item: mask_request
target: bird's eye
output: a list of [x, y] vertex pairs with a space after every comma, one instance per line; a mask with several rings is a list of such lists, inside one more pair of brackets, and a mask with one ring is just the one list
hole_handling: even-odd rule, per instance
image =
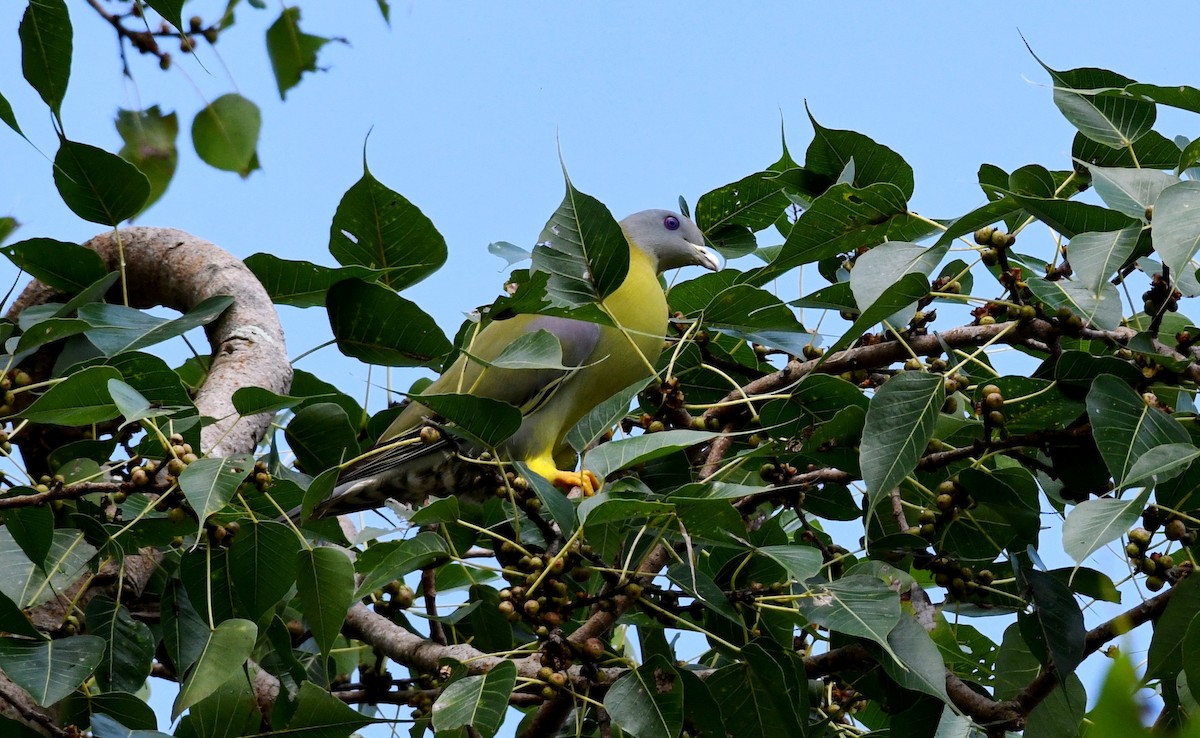
[[677, 230], [680, 226], [680, 222], [678, 218], [672, 215], [668, 215], [663, 219], [663, 224], [666, 229], [672, 231]]

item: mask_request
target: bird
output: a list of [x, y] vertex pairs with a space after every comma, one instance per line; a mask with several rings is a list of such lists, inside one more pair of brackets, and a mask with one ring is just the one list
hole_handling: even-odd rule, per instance
[[[669, 312], [659, 275], [669, 269], [693, 265], [716, 271], [721, 267], [717, 254], [705, 244], [703, 233], [691, 219], [671, 210], [653, 209], [634, 213], [619, 222], [629, 246], [629, 267], [625, 280], [600, 303], [617, 327], [552, 315], [521, 314], [488, 323], [448, 369], [422, 392], [432, 394], [462, 392], [503, 401], [523, 409], [521, 427], [497, 449], [507, 460], [524, 462], [530, 470], [564, 490], [580, 486], [587, 494], [602, 484], [589, 470], [575, 470], [576, 455], [565, 439], [569, 431], [589, 410], [641, 378], [648, 377], [663, 347]], [[482, 449], [462, 447], [464, 442], [430, 424], [433, 413], [419, 401], [416, 395], [381, 435], [373, 448], [342, 467], [333, 492], [314, 507], [311, 518], [331, 517], [382, 506], [388, 498], [415, 506], [431, 495], [482, 496], [477, 464], [469, 464], [466, 457], [477, 456]], [[516, 369], [487, 366], [474, 358], [490, 363], [517, 338], [541, 330], [554, 334], [562, 345], [563, 365], [574, 369]]]

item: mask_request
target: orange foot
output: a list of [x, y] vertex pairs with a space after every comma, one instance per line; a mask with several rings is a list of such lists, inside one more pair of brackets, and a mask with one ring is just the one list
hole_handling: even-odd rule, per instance
[[586, 498], [592, 496], [601, 488], [601, 480], [590, 470], [584, 469], [578, 472], [556, 470], [551, 479], [552, 483], [561, 490], [568, 493], [578, 487]]

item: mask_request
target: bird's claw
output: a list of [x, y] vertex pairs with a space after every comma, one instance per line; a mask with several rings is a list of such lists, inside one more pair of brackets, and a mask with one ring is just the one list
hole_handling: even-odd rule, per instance
[[571, 471], [557, 471], [552, 480], [554, 486], [567, 493], [578, 488], [586, 498], [595, 495], [601, 486], [601, 481], [591, 470], [583, 469], [579, 472]]

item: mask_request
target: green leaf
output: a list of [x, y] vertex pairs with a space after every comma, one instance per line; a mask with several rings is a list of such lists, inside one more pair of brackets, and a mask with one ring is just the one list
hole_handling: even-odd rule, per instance
[[1070, 238], [1084, 232], [1099, 232], [1119, 230], [1130, 227], [1140, 227], [1141, 223], [1118, 211], [1082, 202], [1052, 198], [1042, 198], [1015, 194], [1011, 196], [1029, 213], [1056, 231]]
[[1038, 300], [1048, 306], [1048, 312], [1053, 313], [1062, 307], [1068, 308], [1088, 325], [1105, 330], [1114, 330], [1120, 325], [1122, 317], [1122, 304], [1120, 294], [1115, 286], [1105, 281], [1090, 285], [1074, 280], [1031, 279], [1026, 280], [1029, 289]]
[[209, 696], [229, 680], [235, 678], [245, 678], [243, 667], [250, 656], [257, 636], [257, 626], [250, 621], [236, 618], [222, 621], [210, 632], [195, 664], [183, 682], [172, 708], [171, 719], [176, 720], [185, 710]]
[[1120, 167], [1106, 167], [1087, 165], [1092, 177], [1092, 184], [1096, 192], [1108, 207], [1142, 221], [1147, 220], [1148, 208], [1154, 206], [1161, 192], [1168, 187], [1180, 181], [1178, 177], [1152, 169], [1132, 169]]
[[29, 0], [19, 28], [21, 47], [22, 70], [25, 78], [58, 118], [68, 85], [72, 56], [73, 31], [66, 3], [62, 0]]
[[293, 408], [305, 402], [307, 398], [295, 397], [275, 393], [260, 387], [249, 386], [240, 388], [234, 391], [232, 398], [233, 405], [238, 414], [244, 417], [264, 413], [275, 413]]
[[[850, 286], [857, 305], [872, 306], [901, 276], [909, 274], [920, 274], [928, 278], [947, 252], [948, 247], [927, 247], [917, 244], [898, 241], [893, 241], [877, 246], [858, 258], [850, 275]], [[904, 327], [912, 318], [916, 311], [915, 305], [910, 305], [886, 318], [886, 322], [898, 329]]]
[[261, 521], [253, 523], [244, 523], [229, 547], [229, 572], [231, 584], [241, 609], [251, 620], [258, 622], [288, 594], [296, 579], [296, 562], [301, 542], [288, 526], [270, 521]]
[[301, 550], [297, 557], [298, 566], [297, 587], [305, 619], [322, 654], [328, 654], [338, 636], [346, 615], [354, 599], [354, 566], [343, 549], [332, 547], [319, 547]]
[[33, 625], [29, 618], [7, 594], [0, 592], [0, 631], [12, 634], [35, 639], [45, 638], [44, 634]]
[[1071, 155], [1074, 160], [1098, 166], [1155, 169], [1175, 169], [1180, 160], [1179, 147], [1172, 141], [1156, 131], [1151, 130], [1136, 141], [1131, 148], [1115, 149], [1091, 140], [1081, 133], [1076, 133], [1072, 147]]
[[432, 724], [437, 732], [455, 730], [469, 725], [485, 736], [494, 736], [501, 726], [508, 707], [508, 701], [516, 682], [517, 672], [515, 662], [504, 660], [484, 674], [464, 677], [453, 682], [444, 689], [432, 706]]
[[263, 285], [273, 303], [304, 307], [325, 306], [326, 294], [332, 285], [348, 279], [360, 279], [368, 282], [373, 281], [383, 272], [363, 266], [350, 266], [338, 268], [330, 268], [303, 261], [285, 260], [268, 253], [256, 253], [243, 261]]
[[755, 552], [769, 558], [782, 566], [791, 578], [797, 581], [802, 582], [818, 574], [823, 566], [823, 561], [820, 551], [814, 547], [795, 545], [768, 545], [754, 548]]
[[143, 0], [144, 3], [153, 9], [179, 31], [184, 31], [181, 16], [182, 10], [185, 0]]
[[364, 716], [325, 690], [309, 681], [305, 681], [301, 684], [294, 711], [285, 729], [277, 733], [292, 738], [319, 738], [347, 736], [364, 726], [378, 721]]
[[1172, 281], [1176, 281], [1200, 248], [1200, 181], [1183, 181], [1165, 188], [1159, 196], [1154, 208], [1152, 235], [1154, 247], [1165, 265], [1172, 270]]
[[326, 298], [331, 328], [340, 350], [345, 354], [369, 363], [391, 366], [429, 366], [454, 349], [433, 319], [418, 306], [384, 287], [355, 280], [347, 280], [331, 286]]
[[198, 517], [200, 527], [196, 533], [199, 535], [208, 516], [224, 507], [236, 492], [239, 486], [251, 472], [254, 464], [253, 456], [248, 455], [222, 458], [214, 457], [199, 459], [186, 466], [180, 475], [178, 482], [181, 490]]
[[899, 595], [883, 581], [873, 576], [849, 575], [833, 582], [808, 584], [806, 596], [798, 601], [802, 615], [811, 622], [828, 628], [838, 633], [867, 638], [877, 643], [895, 659], [887, 636], [901, 619]]
[[574, 503], [567, 499], [564, 494], [543, 477], [530, 469], [524, 462], [516, 462], [515, 467], [519, 475], [527, 480], [536, 495], [564, 535], [569, 535], [576, 530], [576, 509]]
[[903, 372], [892, 377], [879, 388], [871, 399], [860, 449], [862, 472], [868, 495], [868, 507], [874, 507], [909, 474], [913, 471], [933, 435], [936, 422], [945, 398], [944, 380], [941, 376], [920, 372]]
[[1082, 68], [1065, 71], [1054, 70], [1037, 60], [1049, 74], [1054, 82], [1053, 100], [1066, 119], [1088, 138], [1114, 148], [1128, 147], [1152, 129], [1156, 116], [1156, 109], [1153, 102], [1128, 96], [1119, 97], [1093, 94], [1093, 91], [1108, 87], [1123, 87], [1134, 81], [1109, 71], [1095, 68]]
[[[1, 93], [0, 95], [0, 120], [6, 124], [13, 130], [27, 140], [18, 123], [10, 103]], [[2, 237], [8, 235], [0, 228], [0, 243], [5, 239]], [[8, 220], [13, 220], [9, 217]], [[15, 220], [13, 224], [15, 227]]]
[[93, 635], [77, 635], [51, 641], [35, 642], [22, 641], [9, 638], [0, 638], [0, 667], [10, 679], [30, 694], [38, 705], [46, 708], [69, 695], [89, 677], [102, 660], [105, 647], [104, 639]]
[[299, 27], [300, 11], [299, 7], [285, 7], [279, 17], [268, 29], [266, 35], [268, 53], [282, 100], [286, 97], [286, 92], [299, 83], [303, 72], [317, 72], [317, 53], [330, 39], [301, 32]]
[[909, 273], [902, 277], [884, 291], [878, 300], [862, 311], [852, 325], [840, 338], [827, 348], [818, 365], [848, 346], [870, 328], [902, 308], [928, 295], [931, 288], [926, 277], [919, 273]]
[[[253, 735], [262, 724], [262, 717], [247, 679], [229, 679], [214, 692], [193, 706], [182, 720], [176, 734], [180, 736], [190, 735], [206, 738], [231, 738], [238, 735]], [[142, 738], [140, 735], [129, 738]]]
[[422, 280], [444, 264], [447, 257], [446, 242], [434, 225], [415, 205], [374, 178], [369, 170], [364, 156], [362, 177], [344, 194], [335, 213], [330, 231], [330, 253], [345, 267], [357, 266], [386, 271], [379, 280], [396, 292]]
[[120, 413], [125, 419], [121, 424], [120, 428], [152, 418], [173, 415], [176, 409], [169, 408], [153, 408], [150, 402], [133, 387], [120, 380], [112, 379], [108, 381], [108, 390]]
[[1191, 659], [1191, 653], [1184, 650], [1185, 636], [1194, 626], [1200, 612], [1200, 580], [1194, 580], [1188, 577], [1178, 583], [1171, 595], [1171, 599], [1163, 613], [1155, 623], [1147, 656], [1146, 679], [1169, 679], [1179, 674], [1185, 667], [1185, 663]]
[[72, 374], [54, 385], [27, 408], [23, 415], [29, 422], [69, 426], [86, 425], [118, 418], [119, 413], [109, 393], [107, 384], [110, 379], [121, 379], [120, 372], [109, 366], [93, 366]]
[[261, 124], [261, 115], [258, 108], [254, 103], [235, 93], [229, 93], [218, 98], [199, 112], [193, 120], [192, 129], [193, 146], [200, 158], [206, 163], [220, 170], [236, 172], [246, 178], [253, 170], [259, 168], [256, 151]]
[[1110, 667], [1093, 709], [1087, 716], [1088, 729], [1086, 735], [1090, 738], [1123, 738], [1140, 737], [1148, 735], [1143, 723], [1143, 706], [1136, 697], [1144, 686], [1128, 656], [1122, 651]]
[[1115, 231], [1079, 233], [1071, 240], [1068, 248], [1069, 260], [1075, 277], [1093, 294], [1099, 294], [1108, 280], [1132, 255], [1140, 234], [1140, 228], [1128, 228]]
[[485, 397], [466, 394], [421, 394], [414, 398], [454, 424], [454, 430], [464, 434], [489, 448], [494, 448], [514, 434], [522, 426], [521, 410], [503, 401]]
[[183, 334], [191, 330], [216, 320], [235, 300], [229, 296], [212, 296], [199, 303], [181, 317], [174, 319], [159, 318], [142, 311], [120, 305], [97, 303], [82, 306], [79, 310], [79, 317], [88, 322], [91, 328], [87, 333], [88, 339], [107, 356], [111, 357], [120, 354], [139, 350]]
[[606, 433], [614, 428], [621, 418], [628, 414], [632, 400], [648, 383], [650, 379], [639, 379], [590, 410], [568, 433], [567, 440], [575, 451], [582, 454], [589, 446]]
[[84, 540], [83, 533], [76, 530], [56, 529], [50, 544], [50, 551], [40, 567], [34, 564], [24, 553], [7, 527], [0, 527], [0, 568], [5, 574], [0, 580], [0, 591], [22, 608], [31, 608], [54, 597], [55, 593], [65, 590], [81, 575], [90, 560], [96, 553], [96, 549]]
[[636, 738], [675, 738], [683, 728], [684, 687], [676, 669], [660, 655], [655, 655], [642, 666], [625, 673], [611, 686], [604, 699], [604, 706], [614, 724], [623, 731]]
[[0, 249], [15, 264], [35, 278], [50, 286], [68, 293], [77, 293], [105, 276], [106, 270], [103, 259], [95, 252], [79, 245], [46, 238], [34, 238], [14, 243]]
[[594, 198], [575, 189], [564, 170], [566, 193], [562, 203], [546, 224], [533, 251], [532, 272], [545, 272], [549, 276], [546, 292], [552, 306], [564, 308], [578, 307], [599, 301], [611, 294], [624, 282], [629, 268], [630, 247], [622, 230], [606, 206]]
[[4, 524], [10, 534], [31, 562], [40, 568], [44, 566], [50, 551], [54, 535], [54, 512], [48, 505], [14, 508], [5, 512]]
[[1086, 633], [1083, 615], [1072, 592], [1052, 575], [1040, 570], [1027, 570], [1025, 574], [1034, 607], [1034, 615], [1054, 665], [1060, 675], [1072, 675], [1084, 656], [1084, 641]]
[[1135, 462], [1148, 450], [1159, 445], [1177, 443], [1190, 443], [1190, 436], [1179, 422], [1159, 409], [1148, 405], [1126, 383], [1114, 376], [1103, 374], [1095, 379], [1087, 396], [1088, 412], [1097, 446], [1117, 487], [1121, 488]]
[[734, 249], [722, 248], [722, 236], [728, 234], [760, 231], [772, 225], [792, 203], [788, 196], [789, 178], [794, 176], [792, 172], [803, 175], [803, 170], [791, 170], [786, 173], [767, 171], [754, 173], [738, 181], [713, 190], [701, 196], [696, 204], [696, 224], [726, 258], [735, 258], [750, 252], [754, 246], [753, 236], [746, 233], [749, 249]]
[[687, 430], [670, 430], [606, 443], [590, 450], [585, 457], [583, 466], [603, 479], [613, 472], [705, 442], [722, 435], [718, 432]]
[[146, 209], [164, 194], [176, 170], [178, 158], [176, 143], [179, 129], [178, 119], [175, 113], [163, 114], [157, 105], [142, 111], [118, 110], [116, 128], [124, 143], [117, 155], [131, 163], [147, 178], [150, 188], [148, 198], [141, 208]]
[[1138, 458], [1129, 470], [1127, 476], [1123, 481], [1123, 486], [1128, 487], [1143, 485], [1149, 488], [1175, 477], [1200, 456], [1200, 449], [1191, 443], [1168, 443], [1149, 449]]
[[806, 332], [793, 313], [779, 298], [766, 290], [746, 284], [734, 284], [718, 292], [703, 308], [701, 316], [708, 328], [726, 335], [784, 350], [797, 355], [814, 342], [814, 336]]
[[125, 607], [104, 596], [97, 596], [88, 603], [85, 617], [88, 633], [104, 638], [104, 653], [95, 676], [102, 691], [115, 691], [134, 692], [141, 689], [150, 673], [155, 649], [156, 640], [146, 624], [133, 619]]
[[706, 680], [713, 699], [720, 705], [726, 721], [726, 729], [736, 738], [800, 738], [806, 735], [809, 712], [807, 680], [803, 679], [802, 665], [798, 675], [794, 656], [786, 653], [770, 639], [760, 638], [742, 649], [742, 660], [719, 669]]
[[118, 156], [96, 147], [63, 138], [54, 161], [53, 179], [62, 199], [76, 215], [88, 221], [114, 227], [142, 210], [150, 194], [150, 182], [136, 167]]
[[1121, 537], [1141, 515], [1151, 490], [1148, 488], [1134, 498], [1125, 499], [1095, 498], [1079, 503], [1068, 514], [1063, 524], [1062, 534], [1064, 551], [1080, 564], [1092, 553], [1106, 544]]
[[897, 659], [882, 658], [879, 663], [892, 679], [905, 688], [929, 694], [949, 703], [949, 698], [946, 691], [946, 666], [938, 648], [929, 635], [913, 616], [905, 614], [888, 635], [888, 643]]
[[319, 402], [301, 408], [292, 418], [285, 430], [285, 437], [290, 448], [296, 456], [298, 464], [306, 473], [315, 474], [334, 467], [358, 455], [358, 443], [355, 430], [341, 406], [331, 402]]
[[485, 366], [507, 369], [526, 370], [548, 369], [567, 370], [575, 368], [563, 364], [563, 355], [561, 342], [556, 335], [547, 330], [541, 329], [534, 332], [522, 334], [503, 349], [499, 356], [489, 362], [471, 355], [472, 360]]
[[355, 561], [355, 567], [362, 578], [353, 599], [360, 599], [389, 582], [401, 579], [410, 573], [424, 567], [447, 555], [448, 549], [445, 540], [434, 532], [424, 531], [410, 539], [378, 543], [360, 554]]
[[833, 180], [839, 178], [853, 163], [853, 186], [862, 187], [876, 183], [886, 183], [896, 186], [901, 192], [906, 200], [912, 196], [914, 188], [914, 178], [912, 169], [898, 153], [862, 134], [853, 131], [830, 129], [821, 126], [809, 112], [809, 117], [814, 130], [814, 138], [806, 153], [805, 168]]
[[[766, 266], [748, 272], [741, 281], [756, 285], [762, 285], [800, 265], [818, 261], [861, 246], [873, 246], [882, 242], [896, 229], [907, 225], [907, 199], [902, 190], [891, 183], [875, 183], [859, 189], [845, 183], [835, 185], [813, 200], [810, 207], [802, 213], [793, 226], [778, 256]], [[910, 234], [905, 240], [915, 240]]]
[[532, 255], [531, 252], [512, 243], [504, 241], [497, 241], [489, 244], [487, 248], [489, 253], [497, 256], [506, 262], [506, 267], [510, 267], [515, 264], [531, 259]]

